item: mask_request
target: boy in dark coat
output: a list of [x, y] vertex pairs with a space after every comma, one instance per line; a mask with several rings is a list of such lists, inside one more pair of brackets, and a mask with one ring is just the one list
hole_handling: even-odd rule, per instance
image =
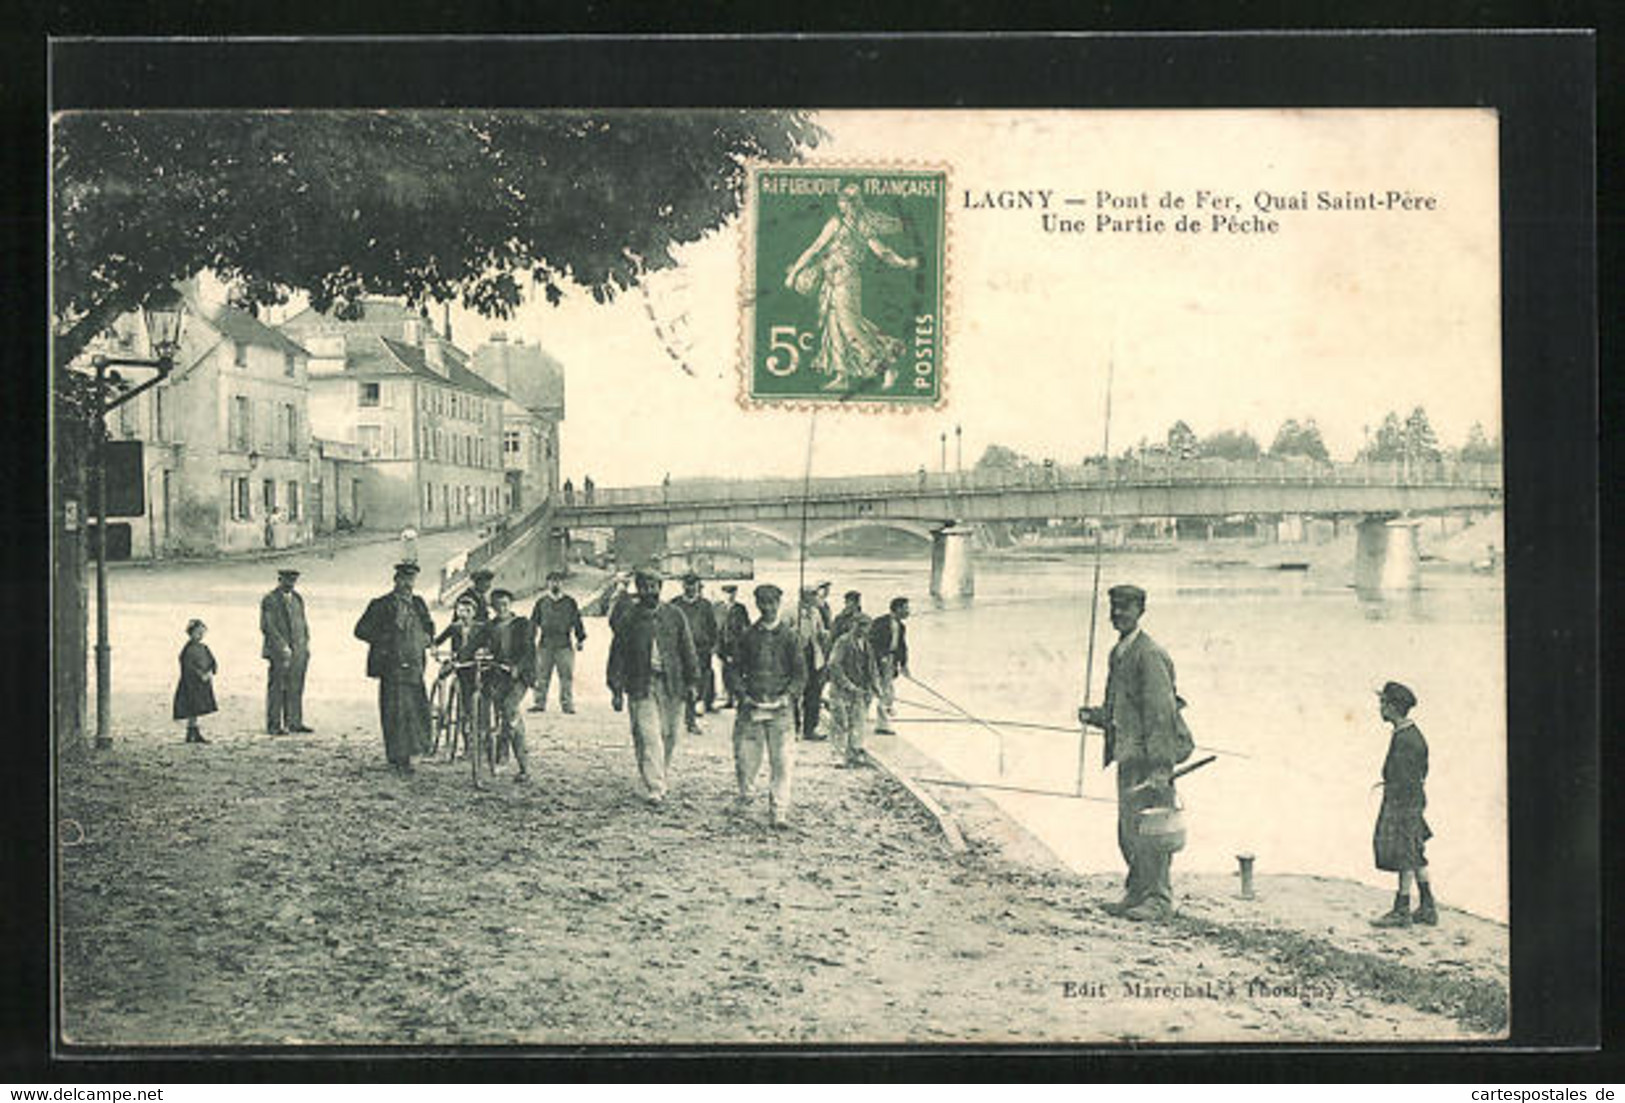
[[202, 620], [192, 619], [186, 627], [188, 639], [179, 656], [180, 675], [173, 701], [172, 713], [173, 719], [187, 721], [185, 742], [204, 744], [209, 742], [202, 734], [197, 720], [200, 716], [216, 713], [217, 706], [211, 680], [218, 667], [211, 650], [202, 642], [207, 630]]
[[[1406, 686], [1390, 680], [1379, 692], [1381, 718], [1392, 726], [1389, 748], [1383, 767], [1383, 799], [1374, 831], [1374, 853], [1377, 869], [1398, 873], [1398, 887], [1392, 909], [1371, 923], [1378, 928], [1409, 927], [1414, 923], [1437, 925], [1437, 913], [1425, 853], [1425, 843], [1433, 834], [1424, 817], [1426, 802], [1424, 785], [1428, 770], [1428, 747], [1422, 733], [1408, 714], [1417, 702], [1414, 693]], [[1414, 876], [1420, 891], [1420, 904], [1414, 914], [1409, 909], [1410, 883]]]

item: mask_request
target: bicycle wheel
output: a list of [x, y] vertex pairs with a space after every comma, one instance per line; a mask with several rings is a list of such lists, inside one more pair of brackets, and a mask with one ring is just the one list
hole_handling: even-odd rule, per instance
[[430, 757], [436, 756], [447, 733], [446, 722], [449, 705], [446, 687], [446, 680], [442, 678], [436, 681], [431, 691], [430, 699], [431, 721], [431, 740]]
[[466, 710], [463, 727], [468, 736], [465, 751], [470, 765], [473, 788], [481, 788], [480, 775], [480, 761], [483, 752], [482, 745], [484, 741], [479, 720], [481, 694], [477, 684], [468, 701], [465, 702]]
[[464, 720], [461, 690], [454, 677], [447, 683], [444, 722], [447, 763], [454, 762], [458, 751], [458, 741], [462, 734]]

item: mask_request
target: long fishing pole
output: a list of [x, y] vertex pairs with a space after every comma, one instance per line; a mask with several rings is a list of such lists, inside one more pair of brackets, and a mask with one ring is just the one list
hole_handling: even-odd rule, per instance
[[911, 675], [906, 675], [908, 680], [945, 703], [972, 722], [979, 725], [995, 735], [997, 740], [999, 775], [1004, 777], [1005, 769], [1005, 734], [991, 723], [977, 716], [928, 685]]
[[801, 506], [797, 598], [797, 616], [799, 624], [800, 610], [799, 603], [805, 588], [805, 571], [807, 555], [807, 534], [809, 515], [810, 483], [813, 455], [817, 411], [815, 407], [809, 418], [809, 428], [804, 471], [803, 492]]
[[[1092, 690], [1092, 677], [1098, 614], [1098, 602], [1103, 549], [1102, 544], [1104, 512], [1102, 508], [1102, 517], [1097, 517], [1090, 612], [1090, 619], [1086, 658], [1084, 688], [1084, 704], [1089, 706]], [[1114, 357], [1109, 355], [1102, 451], [1103, 457], [1103, 471], [1109, 479], [1102, 498], [1103, 506], [1109, 491], [1111, 457], [1110, 450], [1110, 431], [1112, 408], [1112, 387], [1114, 371]], [[1086, 765], [1087, 729], [1087, 724], [1080, 730], [1076, 791], [1080, 796], [1083, 791]]]
[[[944, 709], [938, 709], [914, 702], [900, 701], [897, 703], [925, 710], [937, 714], [929, 717], [893, 717], [893, 723], [918, 724], [964, 724], [967, 720]], [[1022, 729], [1076, 735], [1076, 728], [1050, 724], [1001, 718], [986, 718], [985, 723], [1003, 728]], [[1251, 759], [1251, 755], [1204, 745], [1196, 745], [1195, 750], [1231, 758]]]

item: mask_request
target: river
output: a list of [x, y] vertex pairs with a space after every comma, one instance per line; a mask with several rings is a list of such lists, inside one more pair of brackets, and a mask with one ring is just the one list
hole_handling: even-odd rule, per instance
[[[1180, 782], [1190, 838], [1174, 870], [1235, 871], [1237, 853], [1255, 853], [1257, 872], [1332, 875], [1390, 888], [1394, 879], [1372, 865], [1371, 833], [1380, 799], [1378, 781], [1390, 731], [1379, 716], [1375, 689], [1390, 678], [1411, 685], [1420, 701], [1413, 715], [1430, 743], [1429, 857], [1440, 901], [1504, 922], [1508, 914], [1502, 577], [1429, 569], [1422, 591], [1366, 600], [1350, 588], [1352, 545], [1345, 541], [1301, 553], [1286, 545], [1205, 545], [1158, 553], [1119, 552], [1105, 556], [1100, 587], [1132, 581], [1150, 593], [1142, 627], [1170, 652], [1198, 746], [1228, 753]], [[1001, 726], [1003, 720], [1076, 727], [1088, 631], [1092, 559], [1087, 553], [1033, 559], [982, 557], [976, 565], [976, 596], [968, 602], [932, 603], [924, 552], [917, 559], [813, 558], [806, 563], [807, 580], [832, 579], [837, 609], [843, 590], [861, 590], [866, 610], [878, 615], [893, 594], [911, 597], [910, 664], [921, 685], [899, 683], [901, 734], [959, 779], [1073, 794], [1079, 765], [1077, 736]], [[1078, 872], [1121, 869], [1115, 838], [1114, 780], [1100, 767], [1101, 741], [1090, 734], [1082, 799], [982, 790]], [[1115, 638], [1101, 601], [1093, 695], [1103, 693], [1106, 653]], [[759, 559], [758, 576], [792, 587], [797, 565]], [[924, 685], [1000, 730], [944, 719], [945, 704]], [[1311, 558], [1308, 571], [1281, 571], [1276, 562]]]

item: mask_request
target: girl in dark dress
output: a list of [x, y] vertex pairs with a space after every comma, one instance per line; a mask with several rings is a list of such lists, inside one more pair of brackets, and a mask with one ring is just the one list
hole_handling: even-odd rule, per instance
[[[444, 644], [450, 643], [450, 659], [442, 670], [441, 677], [451, 676], [451, 661], [466, 663], [472, 661], [476, 652], [486, 646], [486, 626], [477, 620], [477, 607], [474, 599], [466, 594], [458, 598], [454, 610], [454, 619], [432, 642], [437, 649]], [[473, 699], [475, 673], [472, 668], [455, 669], [459, 705], [459, 734], [466, 749], [472, 718], [469, 707]]]
[[[1393, 729], [1383, 768], [1383, 799], [1374, 831], [1374, 852], [1376, 868], [1398, 874], [1398, 888], [1392, 910], [1371, 922], [1378, 927], [1407, 927], [1415, 923], [1437, 925], [1437, 913], [1425, 852], [1425, 843], [1433, 834], [1424, 817], [1426, 802], [1424, 785], [1428, 770], [1428, 746], [1420, 730], [1407, 715], [1417, 702], [1410, 688], [1390, 681], [1379, 691], [1381, 716]], [[1414, 913], [1409, 910], [1410, 884], [1414, 877], [1420, 890], [1420, 904]]]
[[207, 629], [202, 620], [192, 619], [186, 627], [188, 639], [179, 656], [180, 676], [174, 695], [172, 713], [173, 719], [187, 721], [186, 742], [204, 744], [209, 741], [202, 735], [197, 718], [217, 712], [217, 708], [212, 683], [217, 664], [212, 652], [203, 642]]

